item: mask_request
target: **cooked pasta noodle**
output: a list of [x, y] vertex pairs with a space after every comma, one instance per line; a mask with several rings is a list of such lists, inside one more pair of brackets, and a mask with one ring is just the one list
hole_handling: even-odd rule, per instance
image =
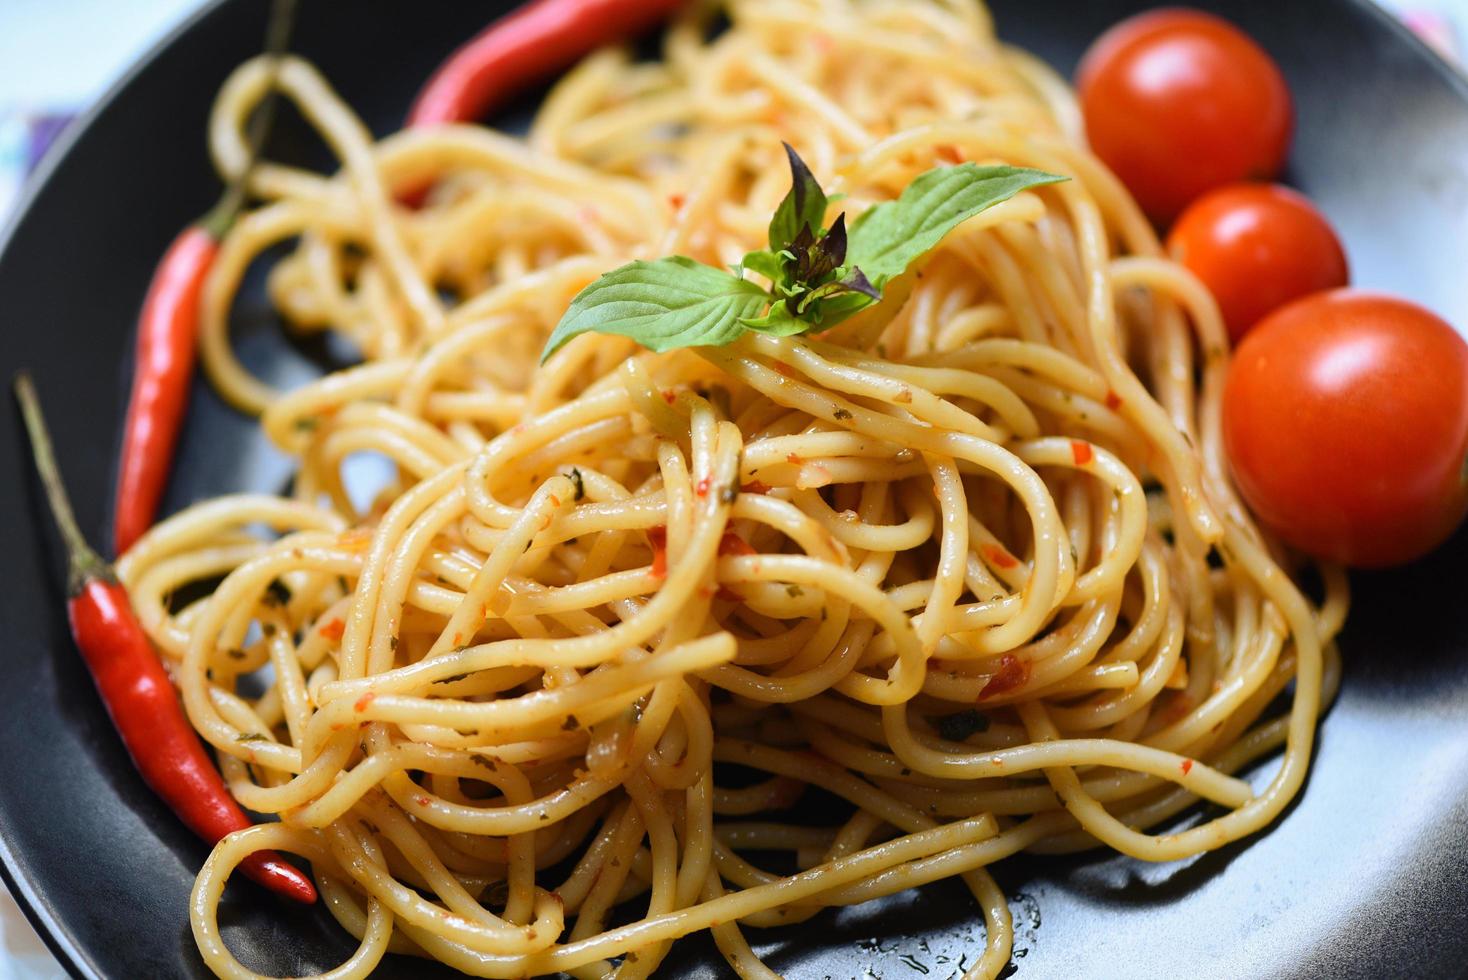
[[[213, 385], [299, 463], [290, 496], [232, 495], [191, 507], [152, 530], [119, 564], [140, 615], [174, 670], [188, 713], [244, 806], [281, 818], [221, 841], [198, 876], [190, 916], [206, 964], [221, 977], [255, 977], [223, 944], [217, 908], [226, 877], [249, 851], [272, 846], [309, 860], [329, 910], [361, 946], [331, 977], [365, 977], [387, 952], [429, 956], [474, 976], [647, 977], [677, 938], [706, 928], [740, 977], [771, 977], [745, 933], [956, 875], [972, 890], [988, 939], [965, 977], [996, 977], [1011, 956], [1011, 914], [986, 868], [1008, 855], [1108, 848], [1148, 861], [1179, 860], [1261, 830], [1302, 786], [1317, 720], [1339, 676], [1333, 642], [1348, 605], [1342, 572], [1324, 567], [1320, 602], [1309, 600], [1229, 486], [1218, 428], [1227, 339], [1211, 296], [1162, 252], [1136, 204], [1082, 143], [1068, 87], [1034, 59], [997, 42], [984, 10], [964, 0], [735, 0], [715, 37], [693, 16], [671, 27], [660, 63], [608, 49], [586, 60], [550, 93], [524, 140], [472, 125], [405, 131], [376, 142], [309, 63], [285, 60], [277, 82], [341, 162], [333, 176], [262, 163], [249, 180], [258, 205], [231, 230], [205, 288], [201, 349]], [[894, 196], [921, 171], [960, 159], [1037, 167], [1072, 179], [1022, 194], [963, 224], [869, 310], [826, 333], [651, 354], [620, 337], [582, 335], [540, 366], [539, 351], [573, 295], [606, 269], [675, 252], [721, 266], [758, 247], [788, 178], [780, 141], [793, 143], [850, 214]], [[231, 351], [228, 314], [247, 268], [285, 242], [268, 291], [292, 331], [337, 333], [361, 351], [362, 363], [285, 393], [248, 374]], [[247, 166], [245, 124], [270, 82], [264, 61], [234, 72], [214, 106], [209, 145], [223, 177]], [[393, 476], [363, 500], [342, 467], [364, 453], [390, 461]], [[845, 802], [826, 825], [789, 815], [808, 792]], [[1283, 747], [1267, 783], [1234, 773]], [[1179, 829], [1173, 818], [1201, 799], [1223, 811]], [[395, 194], [433, 184], [423, 208], [398, 205]], [[218, 582], [202, 599], [172, 601], [198, 582]]]

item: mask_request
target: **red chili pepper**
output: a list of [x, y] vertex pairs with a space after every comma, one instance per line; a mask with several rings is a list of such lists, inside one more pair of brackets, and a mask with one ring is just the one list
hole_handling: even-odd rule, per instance
[[[250, 160], [230, 184], [217, 206], [198, 222], [181, 232], [166, 251], [151, 280], [139, 321], [133, 382], [125, 424], [123, 446], [114, 511], [114, 550], [120, 556], [152, 525], [165, 487], [187, 404], [195, 360], [199, 305], [203, 282], [214, 262], [220, 242], [244, 205], [246, 183], [274, 114], [274, 88], [250, 123]], [[278, 57], [286, 47], [294, 14], [295, 0], [275, 0], [267, 26], [266, 53]]]
[[[143, 779], [197, 835], [212, 844], [232, 832], [251, 826], [251, 820], [229, 794], [226, 786], [184, 714], [164, 667], [132, 610], [127, 594], [106, 563], [86, 542], [76, 522], [64, 490], [34, 387], [28, 375], [20, 374], [15, 385], [35, 459], [56, 522], [67, 547], [69, 572], [68, 611], [72, 634], [116, 728]], [[318, 893], [308, 877], [271, 850], [253, 852], [240, 866], [245, 874], [275, 892], [303, 903], [315, 903]]]
[[175, 239], [156, 270], [139, 319], [134, 380], [126, 418], [114, 518], [114, 545], [117, 554], [123, 553], [152, 525], [166, 483], [187, 402], [194, 368], [200, 291], [218, 250], [218, 237], [203, 225], [193, 225]]
[[546, 80], [604, 44], [640, 33], [670, 15], [683, 0], [536, 0], [497, 21], [454, 52], [430, 78], [416, 99], [406, 123], [411, 127], [478, 120], [535, 82]]

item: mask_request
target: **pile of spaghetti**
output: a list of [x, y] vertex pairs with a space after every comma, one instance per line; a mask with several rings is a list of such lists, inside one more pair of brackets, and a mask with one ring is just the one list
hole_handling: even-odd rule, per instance
[[[229, 233], [204, 292], [202, 354], [214, 386], [300, 463], [290, 496], [234, 495], [196, 505], [157, 526], [124, 557], [119, 570], [241, 804], [281, 818], [224, 839], [204, 867], [191, 900], [194, 936], [219, 976], [255, 976], [225, 949], [216, 915], [226, 876], [254, 848], [275, 847], [308, 859], [330, 910], [361, 947], [333, 977], [365, 977], [387, 952], [429, 956], [474, 976], [647, 977], [677, 938], [706, 928], [741, 977], [775, 976], [752, 952], [747, 933], [956, 875], [973, 892], [987, 937], [968, 976], [995, 977], [1011, 955], [1011, 915], [986, 867], [1020, 851], [1057, 854], [1104, 846], [1147, 861], [1180, 860], [1256, 832], [1280, 814], [1305, 777], [1315, 724], [1338, 673], [1332, 640], [1346, 614], [1344, 575], [1325, 567], [1313, 602], [1230, 489], [1218, 431], [1226, 337], [1209, 294], [1166, 258], [1130, 196], [1084, 147], [1068, 88], [1028, 55], [1001, 46], [976, 5], [905, 0], [739, 0], [714, 38], [693, 18], [671, 27], [658, 64], [609, 49], [586, 60], [552, 91], [524, 140], [465, 125], [372, 137], [306, 62], [285, 60], [276, 83], [319, 130], [342, 164], [333, 176], [262, 163], [250, 179], [258, 204]], [[579, 289], [627, 260], [681, 254], [720, 267], [758, 246], [789, 180], [781, 140], [793, 143], [850, 215], [895, 196], [919, 173], [958, 160], [1036, 167], [1071, 179], [1025, 192], [961, 225], [865, 313], [825, 333], [650, 354], [628, 339], [588, 333], [539, 364], [545, 340]], [[248, 264], [283, 242], [294, 246], [270, 271], [270, 294], [291, 330], [335, 332], [359, 348], [363, 363], [284, 394], [248, 375], [231, 352], [226, 317]], [[210, 127], [214, 160], [226, 178], [247, 166], [245, 122], [272, 82], [263, 60], [242, 65], [221, 92]], [[364, 452], [390, 460], [394, 477], [355, 504], [342, 465]], [[1252, 786], [1232, 773], [1283, 746], [1276, 768]], [[172, 596], [217, 580], [209, 594], [181, 606]], [[430, 186], [419, 208], [398, 200]]]

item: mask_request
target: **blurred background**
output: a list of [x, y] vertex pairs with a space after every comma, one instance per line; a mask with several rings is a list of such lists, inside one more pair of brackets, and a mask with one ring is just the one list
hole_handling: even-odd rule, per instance
[[[67, 125], [91, 106], [139, 58], [209, 0], [0, 0], [0, 224], [6, 224], [23, 194], [26, 181]], [[65, 975], [0, 884], [0, 980], [51, 980]], [[1468, 0], [1382, 0], [1383, 4], [1447, 59], [1457, 61], [1468, 40]]]

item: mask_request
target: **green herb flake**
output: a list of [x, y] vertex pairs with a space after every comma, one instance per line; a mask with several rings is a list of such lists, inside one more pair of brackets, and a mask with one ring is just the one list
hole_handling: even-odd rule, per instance
[[264, 734], [257, 733], [243, 733], [235, 737], [235, 741], [241, 743], [268, 742], [272, 740]]
[[941, 736], [946, 740], [956, 742], [966, 741], [973, 734], [985, 731], [989, 728], [990, 720], [987, 715], [975, 709], [968, 709], [963, 711], [936, 719], [936, 726]]

